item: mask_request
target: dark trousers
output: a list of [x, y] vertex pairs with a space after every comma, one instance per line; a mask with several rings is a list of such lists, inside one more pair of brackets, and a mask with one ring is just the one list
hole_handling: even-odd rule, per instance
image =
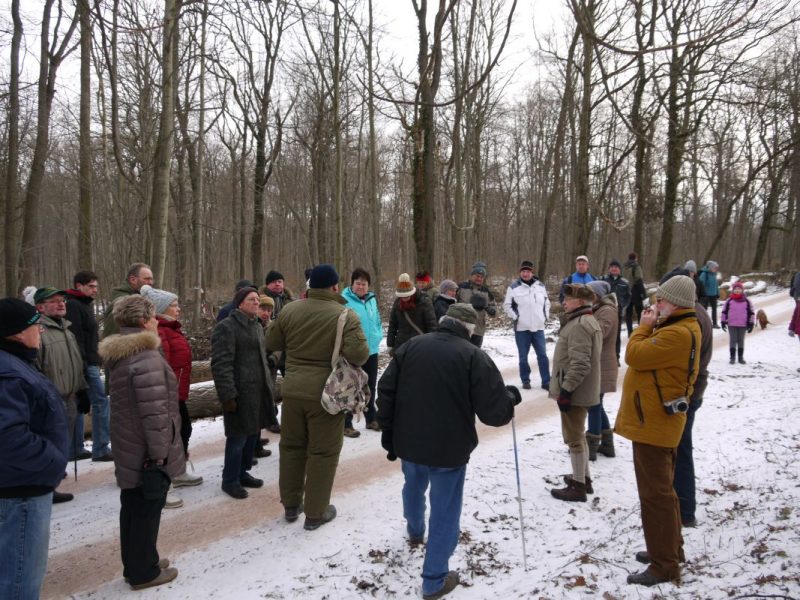
[[643, 310], [643, 295], [634, 288], [630, 302], [626, 308], [625, 317], [626, 324], [629, 337], [632, 333], [633, 329], [633, 313], [636, 312], [636, 320], [638, 321]]
[[621, 348], [621, 329], [624, 315], [622, 311], [620, 311], [618, 317], [618, 327], [615, 347], [617, 360], [619, 364]]
[[719, 296], [705, 296], [699, 299], [702, 306], [707, 309], [710, 307], [712, 312], [712, 319], [713, 327], [718, 327], [717, 316], [718, 300]]
[[702, 398], [697, 399], [693, 398], [689, 408], [685, 427], [677, 449], [677, 457], [673, 485], [679, 500], [681, 521], [691, 521], [695, 519], [696, 505], [695, 473], [693, 459], [693, 453], [692, 430], [696, 412], [702, 404]]
[[[376, 419], [376, 393], [378, 366], [378, 352], [369, 356], [365, 364], [360, 368], [368, 374], [368, 385], [370, 392], [370, 400], [364, 411], [364, 416], [367, 423], [370, 423]], [[345, 428], [352, 428], [353, 422], [353, 417], [351, 413], [347, 413], [345, 419]]]
[[185, 401], [179, 401], [179, 410], [181, 418], [181, 429], [180, 433], [186, 457], [188, 458], [189, 455], [188, 450], [188, 445], [192, 432], [192, 426], [187, 406]]
[[683, 556], [683, 542], [681, 531], [680, 511], [678, 499], [672, 484], [674, 478], [677, 449], [654, 446], [633, 441], [633, 458], [641, 509], [642, 526], [647, 550], [652, 560], [648, 570], [657, 577], [672, 580], [680, 580], [680, 561]]
[[245, 436], [235, 436], [227, 437], [226, 440], [222, 481], [223, 485], [230, 485], [235, 486], [240, 485], [240, 480], [252, 466], [252, 462], [256, 445], [259, 438], [259, 434]]
[[166, 501], [166, 495], [156, 500], [148, 500], [144, 498], [141, 487], [122, 489], [120, 496], [121, 505], [120, 514], [120, 544], [123, 574], [133, 586], [154, 580], [161, 573], [158, 566], [159, 556], [157, 549], [157, 541], [160, 525], [161, 513]]

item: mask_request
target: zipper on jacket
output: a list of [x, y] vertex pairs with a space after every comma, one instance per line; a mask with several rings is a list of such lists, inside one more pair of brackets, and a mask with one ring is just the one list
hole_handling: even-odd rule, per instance
[[643, 409], [642, 409], [640, 396], [637, 390], [634, 397], [634, 402], [639, 419], [641, 425], [644, 425], [645, 421], [644, 418]]

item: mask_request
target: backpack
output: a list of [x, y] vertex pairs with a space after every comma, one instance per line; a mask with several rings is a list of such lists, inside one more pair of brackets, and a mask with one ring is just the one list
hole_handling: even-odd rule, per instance
[[367, 374], [358, 366], [352, 364], [340, 354], [344, 326], [349, 309], [344, 309], [338, 318], [336, 338], [331, 361], [332, 370], [324, 385], [321, 398], [322, 407], [330, 414], [336, 415], [346, 411], [357, 415], [359, 421], [360, 416], [370, 399], [370, 393]]

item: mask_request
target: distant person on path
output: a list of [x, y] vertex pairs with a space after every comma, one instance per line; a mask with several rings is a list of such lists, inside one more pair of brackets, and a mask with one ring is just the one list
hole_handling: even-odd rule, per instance
[[516, 343], [519, 356], [519, 370], [523, 389], [531, 389], [530, 378], [531, 370], [528, 360], [529, 351], [532, 346], [536, 355], [542, 389], [549, 389], [550, 379], [550, 371], [549, 360], [546, 353], [546, 342], [544, 329], [550, 310], [550, 301], [545, 286], [534, 274], [534, 267], [531, 261], [523, 260], [520, 266], [519, 276], [507, 289], [503, 305], [505, 312], [513, 322]]
[[382, 430], [382, 444], [390, 461], [401, 457], [405, 481], [402, 493], [404, 514], [410, 544], [424, 544], [425, 531], [426, 493], [430, 485], [430, 513], [425, 558], [422, 571], [422, 592], [425, 599], [439, 598], [451, 592], [459, 583], [458, 572], [449, 570], [449, 560], [458, 542], [466, 466], [478, 440], [474, 416], [487, 425], [498, 427], [507, 424], [514, 415], [514, 406], [522, 400], [516, 387], [505, 386], [500, 372], [489, 357], [469, 341], [478, 320], [477, 312], [469, 304], [455, 304], [449, 308], [435, 333], [414, 338], [400, 347], [379, 381], [378, 421]]
[[588, 448], [585, 434], [588, 409], [600, 402], [601, 356], [603, 344], [603, 335], [600, 326], [592, 313], [592, 306], [596, 295], [588, 285], [572, 283], [565, 286], [564, 307], [566, 311], [566, 320], [560, 329], [553, 359], [553, 372], [550, 383], [550, 397], [556, 400], [561, 416], [561, 426], [564, 443], [568, 446], [571, 465], [571, 475], [565, 477], [566, 488], [551, 489], [551, 495], [558, 500], [587, 502], [587, 493], [593, 493], [588, 461]]
[[721, 317], [722, 329], [728, 332], [729, 336], [730, 364], [735, 364], [738, 351], [738, 364], [746, 364], [744, 357], [744, 347], [745, 335], [752, 332], [755, 321], [755, 315], [752, 304], [745, 294], [742, 282], [738, 281], [732, 285], [731, 294], [725, 302]]
[[428, 295], [415, 287], [407, 273], [401, 273], [396, 284], [395, 294], [396, 298], [391, 309], [386, 342], [391, 355], [403, 344], [413, 337], [434, 331], [437, 327], [435, 315], [432, 302]]
[[452, 280], [446, 279], [441, 282], [439, 287], [439, 291], [434, 301], [434, 310], [437, 324], [443, 315], [444, 316], [451, 305], [456, 303], [456, 297], [458, 289], [458, 285]]
[[47, 567], [53, 492], [63, 477], [67, 463], [68, 442], [66, 417], [60, 392], [38, 369], [36, 363], [41, 334], [40, 315], [30, 304], [16, 298], [3, 298], [0, 302], [0, 413], [0, 543], [0, 598], [7, 600], [28, 600], [38, 598]]
[[621, 349], [621, 327], [624, 314], [631, 300], [631, 287], [629, 281], [621, 275], [621, 265], [618, 260], [613, 259], [609, 262], [608, 271], [601, 279], [609, 284], [611, 293], [615, 294], [619, 316], [617, 333], [615, 343], [615, 354], [618, 361], [619, 361]]
[[656, 290], [656, 306], [644, 311], [639, 325], [626, 345], [626, 361], [628, 368], [624, 380], [622, 398], [614, 431], [633, 442], [633, 458], [639, 496], [646, 552], [637, 553], [637, 561], [651, 563], [645, 571], [627, 576], [627, 583], [649, 586], [671, 581], [680, 582], [680, 564], [684, 559], [680, 507], [673, 484], [678, 446], [686, 423], [686, 408], [699, 372], [701, 335], [695, 312], [696, 288], [690, 277], [678, 275], [664, 281]]
[[481, 348], [486, 326], [486, 315], [494, 317], [497, 312], [496, 300], [492, 292], [485, 284], [487, 273], [486, 264], [477, 261], [472, 268], [469, 280], [461, 283], [457, 292], [457, 302], [471, 304], [478, 314], [478, 320], [474, 332], [471, 337], [472, 343]]
[[[286, 355], [286, 373], [282, 390], [283, 402], [279, 484], [281, 501], [285, 508], [285, 517], [288, 522], [295, 522], [302, 511], [306, 513], [304, 529], [314, 530], [336, 518], [336, 508], [329, 502], [343, 441], [344, 414], [330, 415], [321, 404], [322, 391], [331, 371], [331, 359], [336, 338], [338, 320], [346, 302], [339, 293], [339, 276], [332, 265], [324, 264], [315, 266], [310, 275], [307, 300], [290, 303], [267, 332], [267, 347], [273, 351], [284, 351]], [[361, 366], [368, 360], [370, 350], [358, 316], [349, 310], [342, 335], [341, 353], [350, 363]]]
[[717, 262], [709, 260], [701, 270], [698, 277], [702, 283], [705, 295], [699, 299], [700, 303], [705, 309], [711, 308], [712, 314], [712, 328], [719, 328], [717, 321], [717, 311], [719, 296], [718, 274], [719, 266]]
[[[219, 322], [226, 318], [235, 308], [232, 301], [223, 306], [218, 313], [216, 321]], [[251, 288], [256, 289], [253, 283], [247, 279], [243, 279], [236, 282], [234, 294], [245, 288]]]
[[153, 285], [154, 279], [151, 268], [146, 263], [134, 263], [129, 267], [124, 284], [112, 289], [110, 302], [106, 309], [103, 324], [103, 338], [118, 333], [117, 325], [113, 316], [113, 305], [119, 299], [134, 294], [138, 294], [143, 285]]
[[573, 283], [582, 284], [588, 284], [596, 279], [589, 271], [589, 261], [588, 257], [584, 255], [581, 255], [576, 258], [575, 265], [575, 272], [568, 276], [562, 281], [562, 285], [559, 294], [559, 303], [563, 305], [564, 302], [566, 286]]
[[647, 295], [644, 283], [643, 271], [638, 261], [638, 256], [634, 251], [628, 254], [628, 259], [624, 266], [623, 272], [631, 287], [631, 299], [625, 311], [625, 319], [629, 338], [632, 333], [634, 313], [635, 311], [637, 322], [643, 310], [643, 302]]

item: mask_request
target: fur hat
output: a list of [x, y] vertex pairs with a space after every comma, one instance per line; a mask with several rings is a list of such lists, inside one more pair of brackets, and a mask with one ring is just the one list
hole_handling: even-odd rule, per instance
[[565, 297], [570, 297], [586, 301], [593, 301], [595, 297], [595, 294], [591, 287], [587, 285], [578, 283], [568, 284], [564, 286], [564, 293]]
[[177, 295], [171, 292], [154, 288], [149, 285], [143, 285], [139, 292], [141, 295], [151, 301], [155, 306], [156, 314], [164, 314], [170, 304], [178, 299]]
[[532, 262], [527, 260], [523, 260], [520, 265], [519, 271], [526, 270], [534, 271], [533, 270], [534, 266]]
[[395, 295], [396, 297], [401, 298], [410, 297], [416, 293], [416, 289], [411, 281], [409, 274], [403, 272], [399, 277], [396, 284]]
[[9, 297], [0, 300], [0, 338], [5, 338], [21, 332], [38, 322], [40, 318], [40, 313], [32, 306], [28, 303], [17, 298]]
[[340, 279], [336, 270], [331, 264], [321, 264], [314, 267], [309, 277], [309, 288], [314, 289], [326, 289], [338, 284]]
[[268, 285], [273, 282], [279, 280], [283, 280], [284, 278], [282, 274], [274, 270], [270, 270], [266, 276], [265, 281], [265, 285]]
[[677, 275], [672, 277], [658, 287], [655, 295], [679, 307], [686, 308], [691, 308], [695, 306], [696, 288], [696, 284], [690, 277], [683, 275]]
[[441, 293], [444, 294], [451, 290], [458, 290], [458, 285], [454, 281], [449, 279], [444, 279], [440, 284], [439, 288]]
[[592, 290], [594, 292], [598, 299], [610, 294], [611, 288], [608, 282], [600, 280], [596, 280], [587, 284]]
[[477, 324], [478, 317], [478, 313], [470, 304], [464, 303], [454, 303], [447, 309], [446, 316], [456, 319], [465, 323], [474, 325]]
[[693, 260], [689, 260], [684, 264], [683, 268], [691, 273], [697, 273], [697, 266], [695, 261]]

